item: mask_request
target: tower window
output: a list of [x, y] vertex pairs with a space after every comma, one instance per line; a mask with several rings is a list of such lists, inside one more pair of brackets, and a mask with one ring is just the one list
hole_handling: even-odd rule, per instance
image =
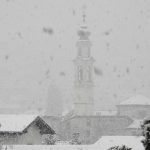
[[87, 130], [86, 132], [86, 136], [89, 137], [90, 137], [90, 130]]
[[78, 79], [79, 81], [83, 80], [83, 71], [80, 65], [78, 68]]
[[89, 126], [90, 128], [91, 124], [91, 120], [89, 119], [88, 118], [86, 123], [88, 127]]
[[91, 81], [91, 71], [90, 67], [87, 67], [86, 72], [86, 81]]
[[81, 48], [79, 48], [78, 55], [78, 56], [82, 56], [81, 52]]

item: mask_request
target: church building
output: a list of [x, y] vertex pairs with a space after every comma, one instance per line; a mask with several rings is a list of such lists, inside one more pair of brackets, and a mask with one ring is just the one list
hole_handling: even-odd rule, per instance
[[[94, 91], [93, 70], [94, 59], [91, 55], [91, 50], [92, 44], [90, 40], [90, 33], [85, 23], [85, 14], [83, 17], [83, 25], [80, 26], [78, 33], [79, 39], [76, 44], [77, 50], [77, 55], [73, 62], [74, 62], [75, 73], [74, 88], [75, 97], [73, 100], [74, 109], [66, 115], [59, 118], [57, 117], [54, 118], [49, 116], [44, 116], [43, 119], [51, 126], [53, 122], [53, 127], [55, 130], [57, 135], [59, 134], [62, 140], [69, 141], [72, 137], [74, 133], [80, 133], [80, 139], [82, 144], [92, 144], [96, 142], [100, 137], [105, 136], [136, 136], [141, 134], [140, 124], [143, 118], [144, 117], [149, 116], [150, 104], [149, 99], [144, 98], [144, 103], [141, 103], [144, 97], [140, 97], [139, 103], [135, 100], [138, 98], [128, 100], [123, 102], [119, 105], [117, 105], [117, 109], [116, 113], [100, 113], [96, 114], [94, 107]], [[139, 112], [141, 117], [136, 117], [140, 115]]]
[[[109, 135], [126, 134], [126, 127], [130, 125], [132, 121], [129, 117], [125, 116], [117, 116], [115, 115], [111, 116], [107, 116], [95, 115], [94, 104], [94, 91], [93, 70], [93, 66], [94, 60], [92, 56], [91, 55], [91, 48], [92, 44], [89, 37], [90, 36], [90, 32], [89, 32], [87, 27], [85, 24], [85, 16], [83, 16], [83, 25], [81, 25], [79, 30], [78, 33], [79, 39], [76, 44], [77, 50], [77, 55], [75, 59], [74, 58], [75, 74], [74, 89], [75, 93], [74, 106], [74, 110], [70, 113], [64, 117], [61, 123], [61, 134], [65, 141], [71, 139], [73, 134], [76, 133], [80, 133], [80, 137], [81, 143], [86, 144], [91, 144], [98, 140], [102, 135]], [[113, 121], [113, 126], [112, 124]]]
[[76, 97], [74, 101], [74, 111], [75, 115], [93, 115], [94, 113], [94, 104], [93, 89], [94, 85], [93, 84], [93, 64], [94, 60], [92, 56], [91, 55], [91, 47], [92, 45], [90, 40], [89, 39], [90, 33], [87, 29], [87, 26], [83, 25], [78, 32], [79, 38], [79, 39], [76, 44], [77, 48], [77, 56], [75, 60], [74, 59], [75, 71], [75, 80], [74, 85], [75, 93]]

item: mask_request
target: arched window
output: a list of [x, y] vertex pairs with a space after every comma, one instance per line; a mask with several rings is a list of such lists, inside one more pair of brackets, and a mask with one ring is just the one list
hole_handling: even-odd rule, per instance
[[91, 81], [91, 68], [89, 67], [87, 67], [86, 72], [86, 81]]
[[81, 81], [83, 80], [83, 70], [81, 66], [78, 66], [78, 80]]

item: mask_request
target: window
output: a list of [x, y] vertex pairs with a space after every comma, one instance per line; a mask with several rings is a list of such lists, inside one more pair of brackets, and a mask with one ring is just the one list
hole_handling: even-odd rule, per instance
[[146, 117], [146, 111], [142, 110], [141, 109], [138, 113], [139, 118], [143, 118]]
[[91, 124], [91, 119], [88, 118], [86, 123], [88, 127], [89, 126], [90, 128]]
[[86, 130], [86, 136], [89, 137], [90, 137], [90, 130]]
[[67, 122], [66, 126], [69, 131], [70, 129], [70, 122]]
[[83, 70], [81, 66], [78, 66], [78, 80], [81, 81], [83, 80]]
[[28, 142], [27, 145], [33, 145], [33, 143], [32, 142]]
[[86, 81], [91, 81], [91, 68], [89, 67], [87, 67], [86, 72]]

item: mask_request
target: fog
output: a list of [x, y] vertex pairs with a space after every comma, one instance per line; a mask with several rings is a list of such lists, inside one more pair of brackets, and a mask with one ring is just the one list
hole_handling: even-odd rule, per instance
[[48, 97], [50, 97], [50, 91], [53, 91], [52, 95], [55, 95], [53, 90], [49, 90], [52, 85], [61, 93], [63, 102], [64, 111], [71, 106], [74, 96], [73, 84], [74, 82], [74, 67], [73, 60], [77, 54], [77, 50], [75, 45], [79, 37], [78, 38], [77, 32], [82, 22], [82, 18], [83, 6], [86, 6], [85, 12], [88, 29], [91, 33], [90, 39], [92, 43], [91, 53], [95, 60], [94, 66], [95, 102], [96, 106], [96, 110], [103, 109], [115, 109], [115, 105], [129, 97], [137, 94], [141, 94], [150, 98], [150, 43], [150, 0], [127, 0], [123, 1], [117, 0], [60, 0], [5, 0], [1, 0], [0, 3], [0, 104], [2, 108], [4, 105], [14, 107], [18, 106], [31, 112], [35, 110], [44, 110]]

